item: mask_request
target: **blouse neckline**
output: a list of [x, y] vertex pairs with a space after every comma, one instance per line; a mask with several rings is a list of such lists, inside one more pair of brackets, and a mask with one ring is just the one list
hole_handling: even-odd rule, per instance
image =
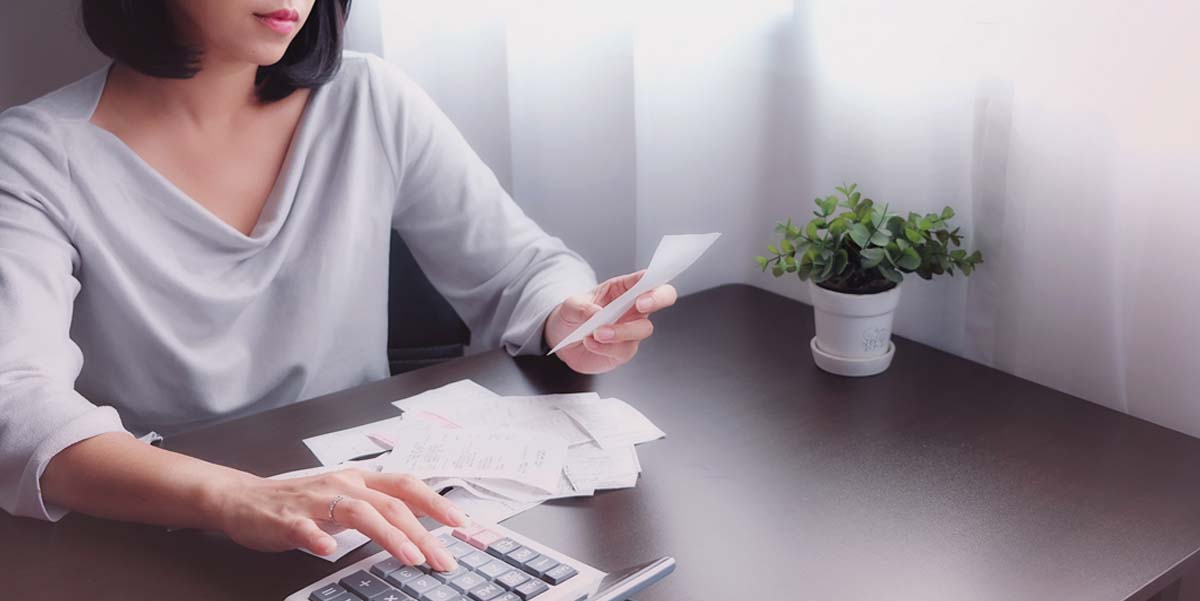
[[114, 63], [110, 63], [88, 78], [85, 109], [81, 115], [84, 128], [98, 136], [133, 174], [148, 177], [167, 193], [161, 204], [163, 209], [178, 212], [191, 228], [214, 236], [224, 243], [240, 249], [261, 248], [274, 239], [286, 221], [301, 177], [302, 166], [300, 144], [308, 139], [316, 103], [324, 87], [314, 88], [307, 99], [298, 123], [292, 135], [282, 164], [254, 227], [248, 235], [226, 222], [184, 191], [175, 183], [151, 165], [119, 136], [91, 121], [99, 105]]

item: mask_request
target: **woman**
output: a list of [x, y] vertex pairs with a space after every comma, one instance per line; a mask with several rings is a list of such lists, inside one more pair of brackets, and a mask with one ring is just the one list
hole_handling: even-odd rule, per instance
[[[391, 228], [399, 231], [432, 281], [471, 326], [477, 342], [504, 345], [511, 353], [543, 352], [636, 281], [638, 273], [597, 284], [588, 265], [524, 216], [452, 126], [415, 85], [378, 58], [341, 52], [341, 32], [350, 0], [82, 0], [84, 23], [96, 46], [115, 60], [111, 67], [0, 117], [0, 506], [10, 513], [56, 520], [69, 511], [147, 523], [220, 530], [252, 549], [334, 551], [335, 542], [319, 525], [331, 521], [363, 531], [404, 562], [451, 570], [455, 561], [416, 521], [422, 513], [454, 526], [464, 522], [464, 514], [413, 477], [345, 472], [281, 483], [153, 448], [128, 433], [182, 431], [386, 377], [386, 259]], [[601, 373], [629, 361], [652, 329], [646, 315], [675, 302], [675, 291], [666, 285], [643, 296], [628, 316], [557, 355], [577, 372]]]

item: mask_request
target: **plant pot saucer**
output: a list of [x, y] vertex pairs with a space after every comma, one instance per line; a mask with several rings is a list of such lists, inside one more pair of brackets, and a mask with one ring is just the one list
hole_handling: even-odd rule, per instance
[[810, 343], [813, 359], [817, 366], [825, 371], [835, 374], [850, 377], [862, 377], [876, 375], [886, 370], [890, 365], [895, 353], [895, 344], [889, 340], [887, 351], [882, 355], [874, 357], [858, 358], [849, 358], [827, 353], [818, 346], [817, 338], [813, 337]]

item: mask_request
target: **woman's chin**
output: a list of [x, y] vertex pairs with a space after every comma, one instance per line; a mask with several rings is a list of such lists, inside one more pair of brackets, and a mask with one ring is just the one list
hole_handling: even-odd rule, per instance
[[288, 45], [275, 43], [264, 43], [247, 51], [244, 56], [245, 60], [260, 66], [271, 66], [281, 61], [287, 51]]

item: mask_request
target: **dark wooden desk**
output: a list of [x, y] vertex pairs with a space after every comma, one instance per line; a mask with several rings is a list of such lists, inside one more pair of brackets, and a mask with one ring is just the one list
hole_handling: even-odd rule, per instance
[[[505, 394], [594, 390], [631, 401], [668, 433], [668, 439], [639, 447], [645, 472], [637, 488], [548, 504], [512, 519], [507, 525], [601, 568], [612, 569], [668, 553], [679, 558], [678, 572], [643, 596], [644, 601], [729, 599], [800, 600], [1134, 600], [1179, 598], [1178, 579], [1200, 561], [1200, 441], [902, 339], [891, 371], [872, 379], [848, 380], [819, 372], [808, 357], [813, 318], [807, 306], [748, 287], [730, 286], [691, 296], [657, 319], [657, 333], [634, 364], [596, 379], [573, 374], [553, 359], [480, 355], [172, 439], [169, 448], [266, 475], [316, 464], [300, 441], [304, 437], [394, 415], [389, 402], [466, 376]], [[372, 545], [334, 565], [299, 553], [259, 554], [212, 536], [70, 516], [57, 525], [0, 516], [0, 590], [4, 599], [190, 600], [277, 599], [377, 549]]]

